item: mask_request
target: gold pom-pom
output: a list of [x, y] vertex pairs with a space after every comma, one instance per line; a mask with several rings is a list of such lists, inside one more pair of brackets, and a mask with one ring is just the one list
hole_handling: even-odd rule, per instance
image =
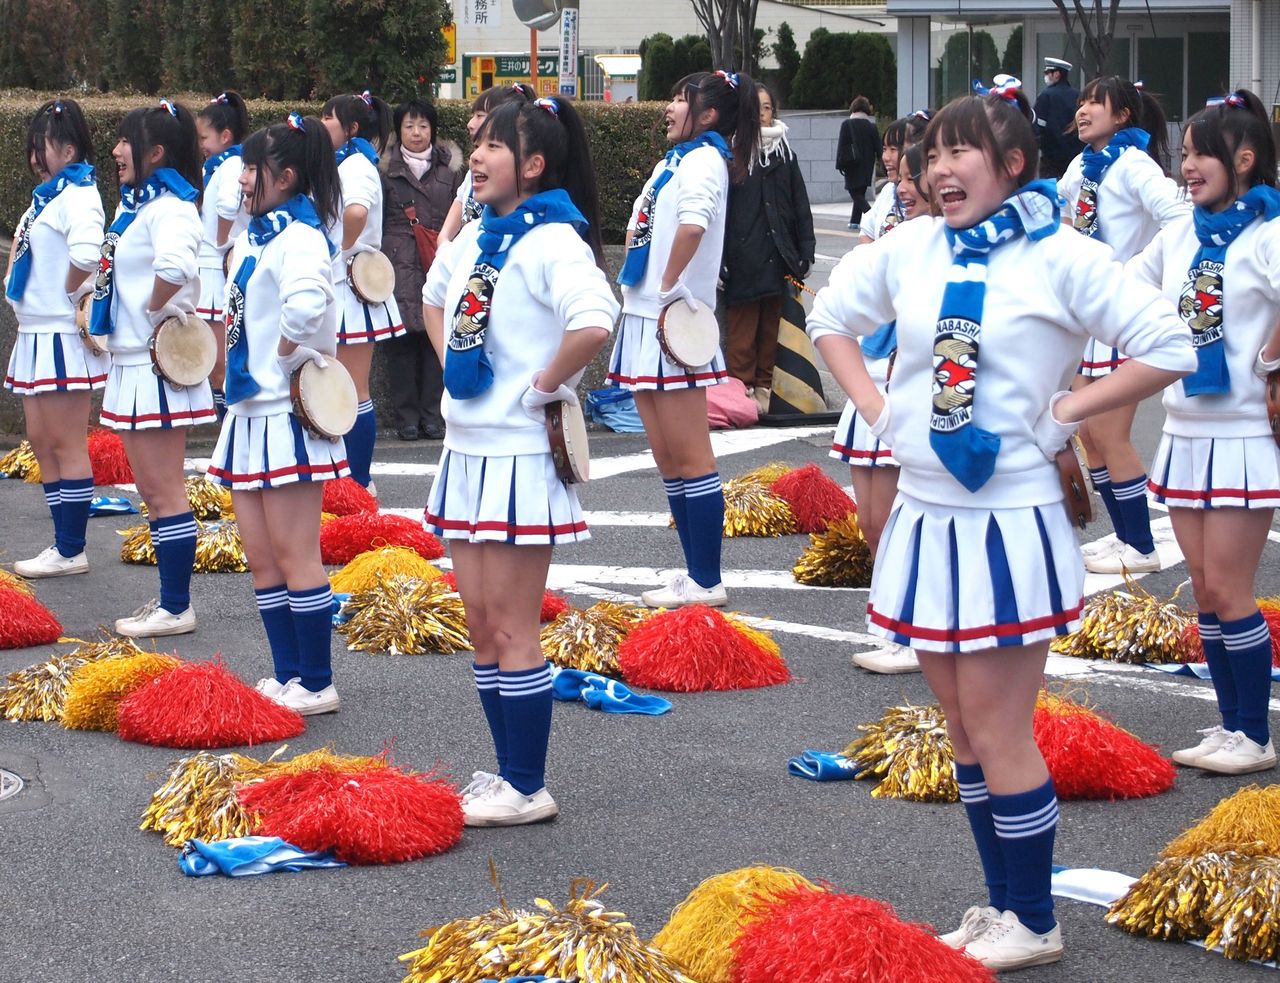
[[[190, 508], [195, 518], [200, 521], [215, 521], [221, 519], [234, 519], [230, 489], [211, 480], [205, 475], [199, 474], [186, 477], [184, 485]], [[144, 500], [140, 506], [140, 511], [143, 516], [149, 516], [149, 507]]]
[[336, 514], [328, 512], [321, 512], [321, 525], [323, 525], [338, 518]]
[[64, 642], [79, 642], [78, 647], [72, 653], [57, 656], [9, 674], [6, 683], [0, 687], [0, 711], [6, 719], [17, 721], [60, 721], [74, 671], [90, 661], [144, 654], [132, 639], [111, 636], [105, 633], [102, 641], [91, 642], [73, 638], [59, 639]]
[[1186, 661], [1187, 652], [1183, 640], [1184, 632], [1194, 621], [1175, 604], [1182, 585], [1166, 600], [1159, 600], [1126, 576], [1126, 590], [1109, 592], [1095, 596], [1087, 602], [1082, 612], [1080, 629], [1068, 635], [1055, 638], [1051, 644], [1052, 651], [1069, 656], [1095, 658], [1128, 663], [1162, 663]]
[[384, 578], [399, 575], [425, 580], [440, 580], [444, 574], [414, 550], [406, 547], [389, 546], [359, 554], [346, 565], [330, 576], [331, 589], [335, 592], [352, 593], [376, 588], [379, 575]]
[[767, 488], [784, 475], [788, 474], [792, 470], [792, 466], [780, 461], [774, 461], [751, 470], [731, 480], [741, 484], [754, 483]]
[[0, 457], [0, 475], [12, 478], [20, 478], [30, 483], [38, 483], [41, 479], [40, 469], [29, 441], [24, 439], [17, 447]]
[[440, 580], [427, 580], [399, 575], [384, 577], [378, 574], [374, 587], [353, 593], [342, 609], [351, 617], [336, 629], [347, 637], [348, 649], [399, 654], [447, 653], [472, 649], [461, 598]]
[[874, 560], [854, 514], [850, 513], [843, 519], [831, 522], [823, 533], [810, 533], [811, 544], [793, 566], [793, 575], [799, 583], [817, 586], [852, 587], [866, 587], [870, 585]]
[[1236, 860], [1241, 855], [1210, 853], [1196, 857], [1171, 857], [1159, 861], [1134, 882], [1124, 896], [1111, 905], [1107, 918], [1109, 922], [1132, 934], [1167, 940], [1197, 939], [1205, 937], [1211, 929], [1206, 915], [1213, 899], [1223, 892]]
[[237, 524], [229, 519], [201, 525], [197, 536], [195, 562], [193, 568], [194, 572], [246, 572], [249, 568]]
[[78, 667], [72, 674], [61, 718], [63, 725], [69, 729], [116, 731], [118, 704], [132, 691], [159, 675], [179, 665], [181, 660], [171, 655], [145, 652], [139, 655], [88, 662]]
[[1231, 959], [1243, 961], [1256, 960], [1270, 962], [1280, 956], [1280, 921], [1275, 917], [1280, 908], [1280, 857], [1242, 857], [1232, 865], [1227, 884], [1211, 899], [1204, 919], [1213, 927], [1205, 939], [1205, 946], [1210, 949], [1220, 946], [1224, 955]]
[[515, 911], [503, 906], [478, 917], [456, 920], [426, 933], [431, 938], [426, 947], [399, 957], [411, 965], [403, 983], [472, 983], [521, 975], [542, 975], [561, 978], [568, 983], [595, 983], [608, 980], [617, 983], [693, 983], [669, 958], [641, 941], [623, 913], [607, 911], [597, 897], [604, 889], [584, 880], [576, 880], [568, 903], [560, 908], [543, 899], [537, 899], [533, 911]]
[[247, 835], [253, 831], [252, 817], [240, 806], [236, 793], [238, 786], [261, 779], [268, 769], [267, 765], [255, 759], [236, 753], [219, 754], [207, 751], [200, 751], [177, 761], [163, 784], [154, 792], [142, 818], [140, 829], [161, 832], [167, 845], [181, 847], [188, 839], [217, 840]]
[[7, 588], [15, 590], [29, 597], [35, 597], [34, 589], [28, 580], [18, 575], [8, 571], [0, 570], [0, 588]]
[[156, 565], [157, 561], [149, 526], [145, 523], [118, 531], [119, 535], [125, 537], [121, 547], [121, 558], [123, 562], [133, 564]]
[[706, 878], [673, 910], [667, 922], [652, 940], [652, 945], [678, 964], [700, 983], [733, 983], [736, 958], [733, 943], [745, 925], [758, 918], [763, 907], [789, 891], [804, 887], [817, 891], [822, 889], [792, 869], [753, 865]]
[[1234, 852], [1249, 855], [1280, 855], [1280, 785], [1260, 786], [1250, 784], [1217, 804], [1206, 817], [1170, 842], [1162, 852], [1163, 857], [1192, 857], [1209, 853]]
[[864, 735], [848, 745], [843, 754], [853, 760], [858, 770], [857, 779], [880, 779], [871, 796], [876, 798], [894, 798], [926, 802], [955, 802], [960, 798], [953, 772], [954, 754], [945, 726], [945, 719], [939, 705], [919, 706], [908, 704], [890, 708], [878, 722], [857, 726]]
[[753, 480], [733, 479], [723, 486], [725, 505], [723, 532], [724, 537], [773, 537], [791, 534], [796, 531], [794, 515], [786, 501], [773, 494], [766, 485]]
[[295, 756], [288, 760], [275, 760], [275, 756], [267, 762], [272, 776], [287, 774], [294, 774], [306, 771], [355, 772], [365, 771], [371, 768], [384, 768], [389, 766], [387, 753], [369, 756], [338, 754], [328, 747], [324, 747]]
[[631, 604], [600, 601], [585, 610], [572, 608], [541, 629], [540, 644], [545, 658], [555, 666], [620, 677], [621, 671], [618, 662], [618, 647], [629, 631], [650, 616], [651, 610]]

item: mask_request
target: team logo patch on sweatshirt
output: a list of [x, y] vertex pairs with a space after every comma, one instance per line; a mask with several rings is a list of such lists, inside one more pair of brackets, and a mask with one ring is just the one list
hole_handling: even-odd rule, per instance
[[100, 258], [94, 284], [94, 290], [93, 297], [95, 301], [102, 300], [108, 297], [111, 290], [114, 262], [114, 254], [120, 237], [119, 233], [107, 231], [101, 247]]
[[933, 363], [934, 375], [932, 390], [933, 414], [931, 429], [941, 432], [950, 432], [970, 422], [978, 362], [978, 347], [977, 336], [981, 325], [963, 318], [947, 318], [935, 338]]
[[473, 270], [456, 308], [453, 325], [449, 340], [449, 347], [456, 351], [465, 351], [483, 344], [491, 309], [493, 294], [499, 271], [488, 263], [480, 263]]
[[1222, 263], [1204, 259], [1198, 266], [1190, 270], [1179, 299], [1179, 313], [1192, 330], [1193, 345], [1197, 348], [1213, 343], [1222, 338], [1223, 308], [1223, 295]]
[[1098, 220], [1097, 209], [1097, 182], [1085, 178], [1082, 183], [1077, 201], [1073, 223], [1075, 230], [1087, 236], [1092, 236], [1096, 234]]

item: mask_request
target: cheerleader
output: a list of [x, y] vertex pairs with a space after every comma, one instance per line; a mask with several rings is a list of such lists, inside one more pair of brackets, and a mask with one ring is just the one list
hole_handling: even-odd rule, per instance
[[495, 745], [498, 773], [476, 772], [464, 795], [464, 821], [471, 826], [506, 826], [540, 822], [559, 814], [544, 780], [552, 708], [551, 675], [539, 646], [539, 613], [553, 546], [589, 538], [574, 488], [557, 478], [545, 425], [546, 404], [559, 399], [577, 404], [574, 385], [605, 341], [619, 309], [603, 271], [598, 202], [589, 146], [578, 115], [569, 101], [550, 98], [499, 107], [483, 122], [470, 161], [476, 197], [486, 208], [480, 220], [464, 227], [454, 246], [439, 253], [422, 291], [428, 335], [442, 359], [446, 392], [441, 406], [446, 422], [445, 449], [426, 509], [426, 526], [451, 541], [451, 554], [475, 653], [475, 682]]
[[337, 171], [327, 133], [320, 119], [291, 114], [286, 122], [255, 132], [245, 144], [239, 185], [252, 220], [231, 251], [233, 277], [227, 292], [227, 413], [208, 473], [216, 483], [229, 487], [273, 661], [274, 674], [257, 682], [258, 690], [304, 715], [338, 711], [340, 699], [332, 683], [330, 651], [332, 593], [320, 559], [319, 534], [323, 481], [348, 474], [342, 442], [320, 439], [306, 431], [291, 411], [290, 376], [309, 360], [321, 366], [337, 352], [337, 310], [330, 276], [332, 247], [323, 230], [341, 211]]
[[707, 423], [705, 387], [718, 384], [728, 377], [719, 349], [708, 364], [688, 369], [669, 359], [658, 344], [657, 321], [664, 307], [678, 299], [714, 310], [730, 181], [741, 182], [759, 149], [760, 113], [755, 83], [744, 75], [720, 71], [693, 73], [678, 82], [664, 114], [666, 137], [673, 147], [655, 167], [633, 209], [628, 229], [626, 260], [618, 278], [623, 294], [623, 311], [608, 374], [610, 382], [632, 391], [672, 510], [688, 570], [666, 586], [644, 592], [641, 599], [647, 606], [672, 608], [695, 603], [722, 606], [728, 603], [720, 568], [724, 499]]
[[366, 91], [360, 95], [342, 95], [331, 98], [323, 107], [323, 120], [336, 154], [342, 198], [341, 214], [326, 229], [330, 240], [340, 247], [332, 266], [339, 316], [337, 359], [349, 370], [357, 389], [358, 413], [355, 426], [345, 438], [351, 476], [363, 486], [371, 487], [370, 469], [377, 432], [376, 417], [368, 386], [375, 342], [406, 334], [394, 296], [381, 303], [365, 303], [348, 283], [348, 264], [359, 253], [380, 251], [383, 225], [383, 189], [378, 167], [379, 155], [390, 134], [391, 116], [388, 105]]
[[92, 287], [88, 273], [96, 267], [104, 222], [103, 206], [96, 184], [90, 133], [78, 103], [66, 98], [43, 103], [28, 126], [26, 145], [27, 164], [39, 182], [16, 230], [4, 292], [17, 316], [18, 332], [3, 386], [21, 396], [27, 435], [40, 468], [45, 498], [53, 518], [54, 544], [35, 557], [14, 563], [16, 573], [31, 578], [81, 574], [89, 570], [85, 551], [87, 519], [94, 486], [86, 439], [91, 390], [104, 387], [110, 361], [77, 337], [76, 307]]
[[1183, 133], [1181, 172], [1195, 210], [1169, 226], [1130, 264], [1133, 271], [1174, 301], [1195, 342], [1197, 370], [1164, 393], [1165, 425], [1148, 486], [1157, 502], [1168, 505], [1174, 533], [1187, 561], [1198, 609], [1199, 628], [1223, 723], [1207, 728], [1199, 744], [1173, 753], [1179, 764], [1225, 774], [1240, 774], [1274, 768], [1276, 759], [1268, 728], [1272, 640], [1255, 602], [1254, 581], [1280, 495], [1280, 455], [1268, 421], [1265, 377], [1280, 367], [1280, 220], [1280, 193], [1276, 189], [1276, 152], [1265, 108], [1252, 92], [1238, 91], [1193, 115]]
[[[1115, 259], [1124, 263], [1148, 245], [1162, 227], [1187, 215], [1189, 208], [1175, 183], [1163, 172], [1167, 151], [1165, 116], [1157, 100], [1125, 79], [1110, 75], [1089, 82], [1080, 97], [1074, 124], [1087, 148], [1071, 162], [1058, 184], [1077, 231], [1111, 245]], [[1085, 557], [1086, 570], [1098, 573], [1151, 572], [1161, 568], [1154, 544], [1147, 503], [1145, 466], [1131, 442], [1130, 434], [1137, 407], [1134, 403], [1084, 421], [1079, 431], [1089, 464], [1089, 475], [1108, 511], [1117, 536]], [[1073, 387], [1081, 388], [1111, 372], [1124, 359], [1118, 350], [1090, 339]]]
[[248, 112], [243, 97], [233, 91], [224, 91], [197, 113], [196, 124], [200, 148], [204, 157], [201, 214], [204, 232], [200, 250], [199, 269], [201, 293], [195, 313], [209, 324], [217, 340], [217, 360], [210, 377], [215, 404], [220, 417], [225, 411], [223, 381], [225, 366], [224, 301], [226, 273], [224, 266], [226, 254], [249, 220], [240, 199], [241, 143], [248, 130]]
[[114, 625], [119, 633], [136, 638], [189, 633], [197, 626], [189, 595], [198, 529], [184, 487], [186, 427], [217, 421], [209, 382], [187, 387], [175, 386], [153, 371], [149, 345], [157, 327], [174, 315], [193, 315], [199, 295], [198, 256], [202, 230], [197, 204], [201, 169], [194, 117], [184, 106], [163, 99], [158, 107], [133, 109], [121, 121], [114, 153], [122, 199], [102, 246], [102, 258], [95, 284], [90, 334], [107, 336], [112, 363], [102, 404], [101, 423], [119, 431], [140, 492], [149, 507], [151, 535], [157, 558], [161, 595]]
[[905, 150], [919, 141], [931, 116], [931, 111], [926, 109], [916, 111], [891, 123], [884, 132], [881, 158], [887, 178], [861, 225], [859, 244], [866, 244], [880, 237], [904, 219], [903, 209], [897, 198], [897, 177], [901, 157]]
[[[923, 138], [930, 187], [943, 215], [910, 222], [882, 241], [848, 253], [816, 300], [808, 327], [829, 367], [863, 414], [886, 436], [901, 466], [898, 496], [878, 549], [867, 613], [870, 632], [915, 648], [926, 678], [945, 713], [962, 798], [986, 876], [989, 902], [969, 909], [958, 928], [942, 938], [996, 971], [1060, 960], [1063, 948], [1049, 889], [1058, 808], [1052, 783], [1032, 736], [1032, 716], [1051, 638], [1079, 626], [1084, 573], [1054, 462], [1080, 419], [1151, 395], [1195, 366], [1189, 337], [1172, 306], [1152, 288], [1128, 277], [1102, 244], [1062, 231], [1054, 184], [1034, 181], [1039, 150], [1025, 97], [1010, 84], [989, 95], [956, 99], [932, 119]], [[1078, 365], [1088, 325], [1088, 331], [1132, 356], [1119, 370], [1076, 394], [1053, 391]], [[897, 318], [898, 355], [886, 398], [865, 371], [855, 338]]]

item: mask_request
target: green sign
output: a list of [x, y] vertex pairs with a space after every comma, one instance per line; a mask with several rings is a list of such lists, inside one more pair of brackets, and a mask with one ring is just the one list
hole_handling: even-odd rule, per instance
[[440, 69], [437, 76], [437, 83], [456, 83], [458, 77], [457, 66], [448, 66]]
[[[503, 77], [528, 77], [530, 73], [530, 59], [528, 55], [497, 55], [496, 60], [496, 68], [495, 75]], [[543, 76], [558, 74], [559, 68], [559, 61], [558, 56], [548, 56], [540, 55], [538, 59], [538, 75]]]

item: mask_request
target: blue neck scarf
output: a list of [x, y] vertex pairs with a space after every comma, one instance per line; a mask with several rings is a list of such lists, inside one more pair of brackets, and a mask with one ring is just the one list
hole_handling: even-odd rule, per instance
[[861, 348], [864, 356], [869, 359], [875, 360], [887, 358], [897, 348], [896, 325], [896, 320], [880, 326], [872, 335], [862, 337]]
[[564, 189], [554, 189], [529, 197], [507, 216], [498, 216], [487, 206], [482, 216], [477, 242], [480, 252], [455, 311], [448, 341], [443, 373], [445, 387], [453, 399], [468, 399], [482, 394], [492, 386], [493, 370], [483, 348], [498, 278], [513, 245], [534, 228], [543, 223], [561, 222], [571, 224], [581, 235], [587, 228], [587, 222]]
[[203, 183], [206, 188], [212, 175], [223, 162], [233, 157], [240, 157], [242, 152], [241, 144], [234, 144], [221, 152], [206, 159], [203, 166]]
[[354, 137], [335, 151], [336, 163], [340, 165], [352, 153], [357, 152], [366, 158], [372, 164], [377, 167], [379, 160], [379, 155], [370, 142], [360, 137]]
[[185, 201], [194, 201], [200, 193], [173, 168], [159, 168], [139, 188], [126, 184], [121, 186], [121, 212], [109, 228], [102, 245], [99, 269], [95, 282], [89, 334], [108, 335], [114, 332], [114, 314], [112, 310], [114, 295], [114, 272], [115, 250], [121, 237], [137, 216], [141, 208], [162, 195], [173, 194]]
[[1101, 238], [1098, 215], [1098, 189], [1108, 169], [1130, 147], [1145, 152], [1150, 140], [1150, 133], [1138, 127], [1129, 127], [1116, 132], [1103, 149], [1096, 151], [1087, 146], [1082, 154], [1082, 168], [1083, 178], [1075, 210], [1073, 225], [1076, 230], [1091, 238]]
[[[227, 405], [231, 405], [256, 395], [262, 388], [249, 372], [249, 349], [247, 333], [244, 329], [244, 310], [247, 287], [256, 268], [257, 256], [247, 255], [241, 261], [228, 292], [226, 343], [226, 376], [224, 388]], [[264, 247], [295, 221], [324, 232], [318, 215], [311, 200], [299, 193], [276, 209], [251, 219], [247, 232], [249, 243], [256, 247]], [[334, 253], [333, 245], [329, 243], [330, 255]]]
[[1056, 233], [1060, 223], [1060, 203], [1054, 181], [1038, 180], [1023, 186], [992, 215], [971, 228], [956, 230], [946, 227], [946, 235], [953, 252], [953, 264], [945, 287], [934, 337], [933, 407], [930, 422], [930, 445], [946, 469], [970, 492], [978, 491], [993, 474], [1001, 440], [997, 434], [981, 429], [973, 422], [988, 260], [991, 252], [1023, 235], [1034, 241]]
[[666, 184], [672, 179], [684, 156], [693, 150], [705, 146], [714, 147], [725, 160], [732, 160], [732, 153], [722, 135], [713, 131], [707, 131], [694, 138], [676, 145], [665, 155], [666, 167], [649, 186], [644, 193], [637, 216], [636, 225], [617, 282], [624, 286], [633, 286], [641, 282], [646, 272], [653, 232], [652, 224], [655, 214], [658, 195]]
[[1280, 214], [1280, 191], [1262, 184], [1256, 185], [1221, 212], [1214, 213], [1197, 206], [1193, 212], [1194, 226], [1199, 245], [1179, 298], [1179, 313], [1190, 328], [1198, 364], [1197, 369], [1181, 380], [1186, 396], [1223, 394], [1231, 390], [1223, 340], [1223, 293], [1226, 252], [1231, 242], [1258, 217], [1268, 222]]
[[33, 263], [30, 242], [31, 228], [42, 212], [62, 191], [71, 186], [93, 186], [95, 182], [95, 169], [87, 163], [77, 162], [68, 165], [56, 175], [35, 187], [32, 193], [32, 205], [23, 216], [16, 233], [13, 245], [14, 260], [6, 290], [6, 297], [16, 302], [22, 300]]

